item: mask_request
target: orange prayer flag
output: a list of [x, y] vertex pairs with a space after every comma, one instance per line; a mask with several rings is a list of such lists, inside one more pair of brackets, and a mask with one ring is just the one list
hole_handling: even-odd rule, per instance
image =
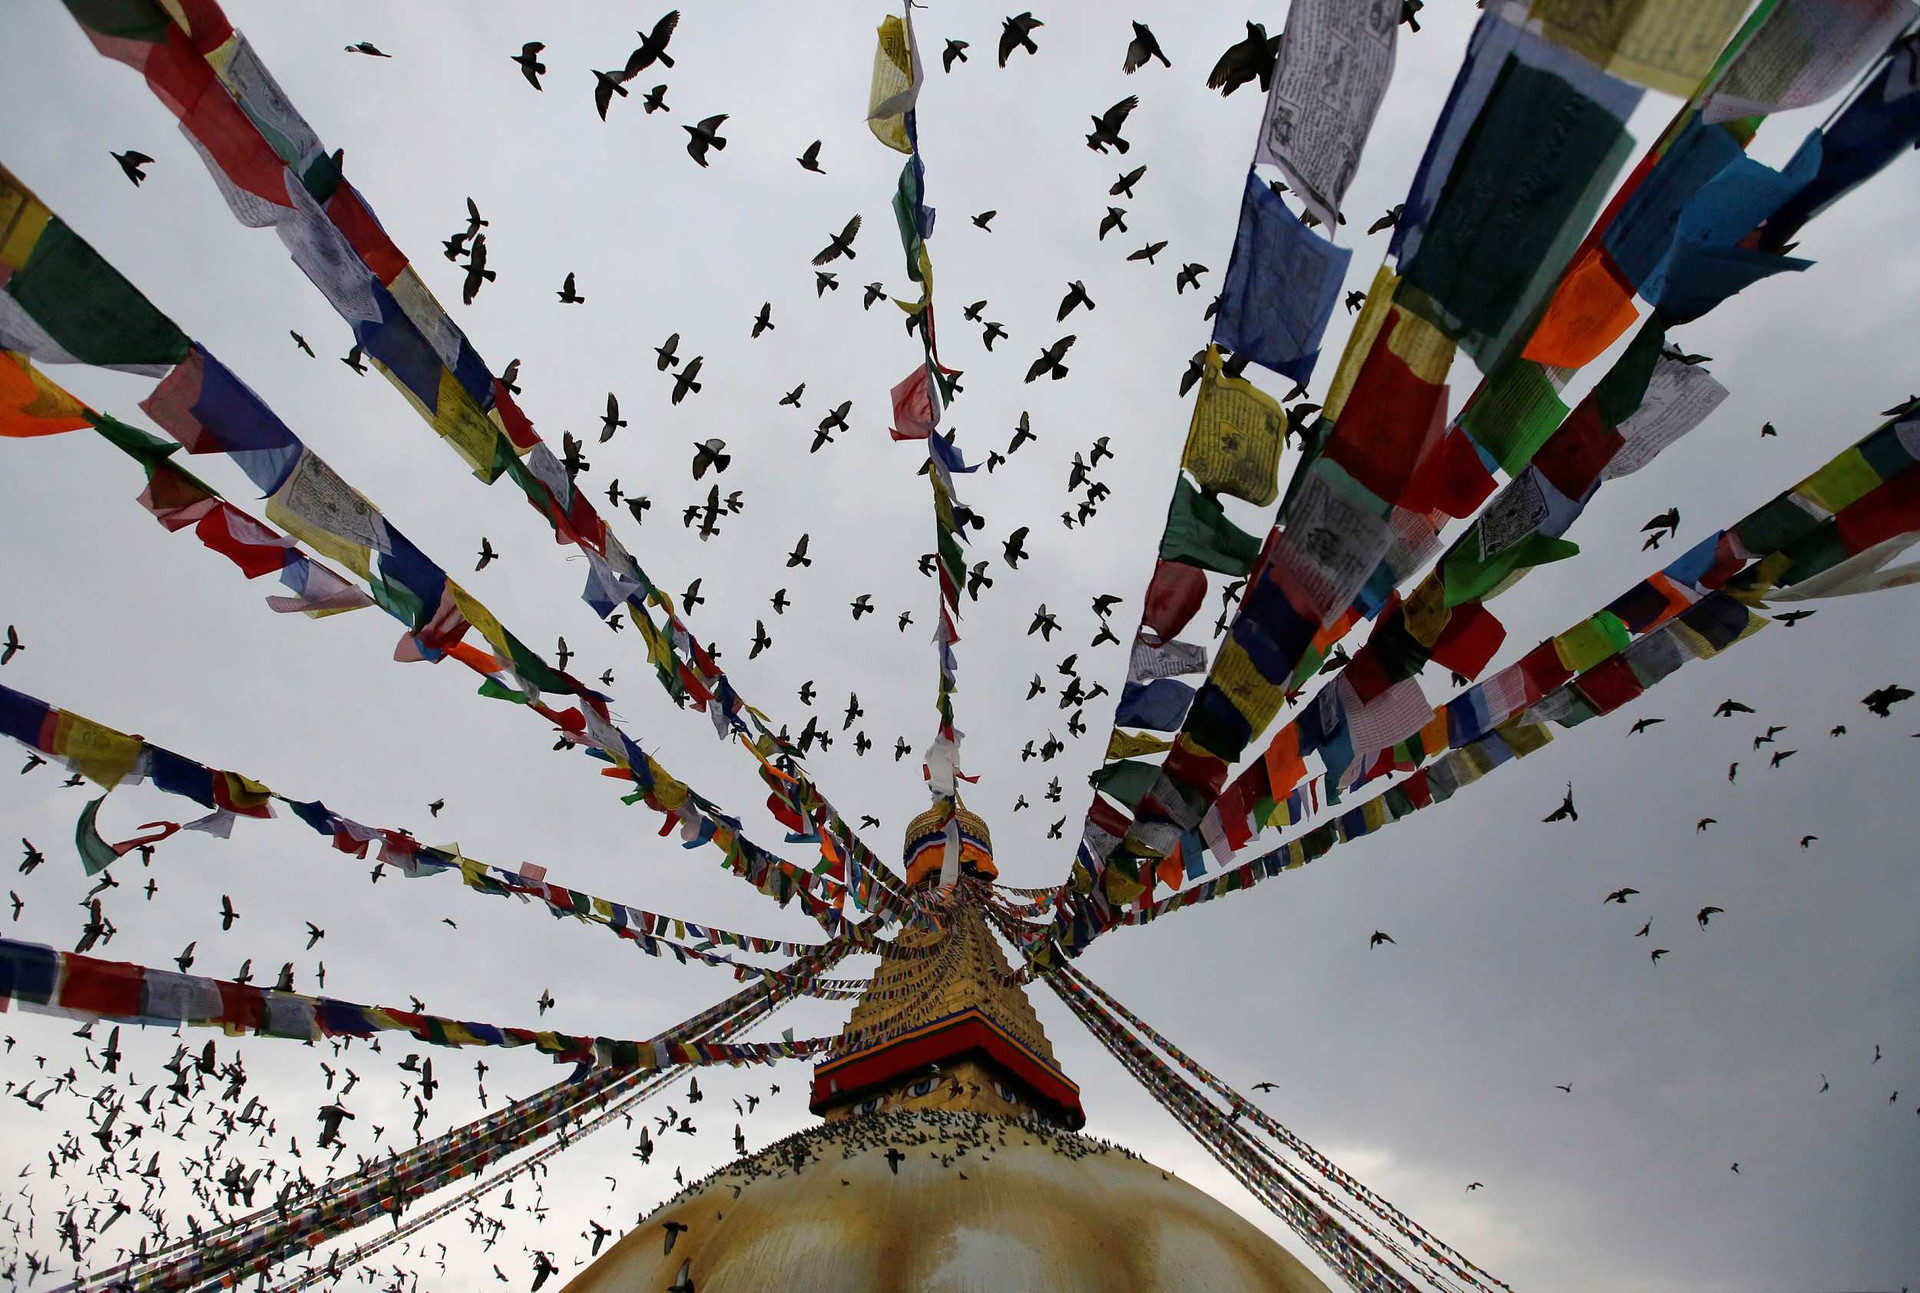
[[11, 352], [0, 352], [0, 437], [25, 438], [61, 433], [90, 425], [84, 415], [84, 405], [61, 388], [42, 376], [24, 357]]
[[1632, 325], [1637, 317], [1633, 290], [1622, 279], [1602, 246], [1589, 247], [1565, 276], [1522, 355], [1525, 359], [1551, 367], [1580, 368], [1599, 356]]
[[463, 641], [457, 641], [446, 646], [441, 650], [447, 655], [483, 675], [490, 675], [501, 667], [492, 652]]
[[1285, 799], [1306, 773], [1306, 766], [1299, 752], [1299, 733], [1296, 725], [1289, 723], [1281, 728], [1267, 748], [1263, 756], [1268, 777], [1270, 796], [1277, 801]]

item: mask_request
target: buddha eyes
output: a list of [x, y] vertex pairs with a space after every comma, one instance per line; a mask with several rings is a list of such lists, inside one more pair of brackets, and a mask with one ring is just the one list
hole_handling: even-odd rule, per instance
[[907, 1088], [907, 1094], [911, 1097], [922, 1097], [931, 1093], [935, 1088], [939, 1079], [930, 1076], [918, 1080]]
[[880, 1108], [883, 1100], [879, 1097], [873, 1097], [859, 1103], [857, 1107], [857, 1112], [862, 1115], [871, 1114]]
[[992, 1085], [994, 1090], [1004, 1102], [1012, 1103], [1015, 1099], [1014, 1095], [1009, 1088], [997, 1080], [993, 1080]]

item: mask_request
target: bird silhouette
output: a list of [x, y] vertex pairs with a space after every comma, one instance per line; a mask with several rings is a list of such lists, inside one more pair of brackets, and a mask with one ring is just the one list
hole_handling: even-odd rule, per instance
[[1543, 823], [1551, 823], [1563, 820], [1579, 821], [1578, 814], [1575, 808], [1571, 788], [1570, 781], [1567, 786], [1565, 795], [1561, 804], [1548, 815], [1542, 819]]
[[561, 303], [568, 304], [584, 303], [586, 298], [577, 294], [577, 285], [576, 274], [570, 271], [565, 277], [562, 287], [556, 294]]
[[1164, 66], [1170, 69], [1171, 65], [1155, 36], [1146, 24], [1135, 21], [1131, 23], [1134, 34], [1128, 45], [1123, 61], [1122, 71], [1129, 76], [1155, 58]]
[[622, 78], [629, 79], [656, 63], [670, 69], [675, 66], [673, 58], [667, 53], [667, 48], [680, 19], [680, 11], [672, 10], [657, 20], [649, 31], [642, 33], [642, 44], [629, 55]]
[[816, 267], [827, 264], [843, 256], [851, 259], [856, 257], [852, 244], [861, 226], [861, 217], [857, 214], [848, 220], [839, 233], [830, 235], [829, 244], [813, 257], [811, 263]]
[[605, 411], [602, 417], [602, 427], [599, 439], [600, 444], [609, 441], [618, 430], [627, 426], [628, 422], [620, 418], [618, 400], [614, 393], [609, 392]]
[[682, 126], [690, 136], [686, 148], [689, 156], [704, 168], [708, 166], [707, 156], [710, 149], [724, 150], [728, 141], [719, 135], [719, 128], [728, 118], [728, 114], [717, 114], [704, 119], [694, 126]]
[[1087, 293], [1083, 282], [1076, 280], [1068, 283], [1068, 290], [1061, 300], [1056, 317], [1056, 321], [1064, 321], [1075, 308], [1083, 305], [1090, 311], [1095, 308], [1095, 304]]
[[1005, 18], [998, 46], [998, 65], [1004, 69], [1010, 56], [1016, 49], [1023, 49], [1032, 56], [1038, 54], [1037, 46], [1032, 37], [1032, 32], [1045, 24], [1025, 10], [1021, 14]]
[[524, 43], [519, 55], [511, 56], [510, 60], [520, 66], [522, 74], [528, 83], [537, 91], [544, 89], [539, 78], [547, 69], [537, 56], [546, 48], [542, 42], [532, 41]]
[[1270, 91], [1272, 72], [1279, 54], [1282, 36], [1268, 38], [1263, 23], [1246, 22], [1246, 38], [1229, 47], [1216, 62], [1207, 79], [1207, 88], [1220, 90], [1223, 96], [1229, 96], [1241, 86], [1257, 78], [1263, 93]]
[[1068, 335], [1057, 340], [1044, 350], [1029, 368], [1024, 380], [1029, 383], [1044, 375], [1056, 380], [1065, 377], [1069, 371], [1062, 360], [1078, 338], [1073, 335]]
[[671, 398], [672, 404], [677, 405], [690, 393], [699, 393], [703, 388], [698, 379], [703, 363], [704, 357], [696, 354], [676, 376]]
[[1085, 137], [1089, 149], [1105, 154], [1109, 146], [1122, 155], [1130, 151], [1131, 144], [1119, 134], [1132, 110], [1139, 108], [1138, 96], [1128, 96], [1114, 104], [1103, 113], [1092, 116], [1093, 130]]
[[799, 165], [804, 169], [812, 173], [821, 174], [825, 173], [819, 162], [819, 156], [823, 141], [816, 139], [804, 150], [802, 155], [796, 159]]
[[1396, 940], [1383, 931], [1376, 929], [1369, 938], [1369, 949], [1371, 950], [1383, 944], [1390, 944], [1397, 945]]
[[153, 158], [139, 151], [130, 149], [119, 153], [110, 153], [128, 179], [137, 187], [144, 182], [146, 176], [142, 168], [153, 163]]

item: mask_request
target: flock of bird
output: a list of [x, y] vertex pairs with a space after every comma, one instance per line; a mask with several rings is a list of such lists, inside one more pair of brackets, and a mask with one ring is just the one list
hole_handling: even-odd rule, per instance
[[[364, 1067], [392, 1065], [393, 1098], [409, 1111], [415, 1144], [422, 1139], [439, 1087], [432, 1058], [409, 1053], [390, 1062], [378, 1042], [335, 1041], [315, 1072], [327, 1096], [309, 1120], [319, 1127], [302, 1151], [299, 1119], [247, 1090], [249, 1076], [238, 1044], [207, 1042], [196, 1051], [182, 1042], [159, 1068], [166, 1078], [142, 1083], [121, 1052], [121, 1028], [77, 1030], [77, 1056], [32, 1055], [33, 1068], [25, 1079], [6, 1078], [5, 1093], [33, 1114], [52, 1114], [70, 1123], [45, 1166], [21, 1174], [39, 1188], [22, 1185], [0, 1212], [0, 1225], [11, 1226], [13, 1258], [0, 1268], [0, 1276], [23, 1283], [53, 1274], [57, 1262], [94, 1265], [143, 1252], [255, 1206], [259, 1189], [284, 1202], [310, 1192], [350, 1151], [362, 1169], [405, 1144], [384, 1125], [362, 1124], [346, 1102], [363, 1080], [347, 1060]], [[1025, 700], [1054, 700], [1069, 741], [1088, 733], [1084, 705], [1110, 695], [1106, 684], [1083, 677], [1082, 653], [1122, 644], [1109, 619], [1124, 598], [1104, 593], [1092, 598], [1089, 645], [1060, 659], [1049, 676], [1034, 672]], [[714, 477], [705, 494], [682, 509], [683, 525], [706, 541], [745, 509], [744, 490], [723, 491], [720, 482], [733, 462], [726, 440], [716, 436], [693, 443], [689, 471], [696, 485]], [[594, 111], [603, 122], [637, 76], [657, 68], [663, 76], [676, 65], [670, 49], [681, 15], [673, 10], [639, 34], [641, 42], [615, 70], [591, 70]], [[1281, 37], [1250, 21], [1245, 36], [1217, 57], [1205, 84], [1226, 96], [1253, 83], [1267, 91]], [[442, 241], [444, 259], [462, 269], [461, 300], [469, 306], [499, 274], [486, 237], [490, 222], [469, 196], [462, 226]], [[1067, 531], [1088, 526], [1113, 491], [1094, 474], [1116, 456], [1107, 434], [1073, 451], [1061, 521]], [[473, 1207], [466, 1216], [469, 1231], [491, 1252], [516, 1216], [544, 1225], [548, 1212], [539, 1174], [533, 1176], [531, 1200], [515, 1205], [511, 1189], [497, 1205]], [[857, 213], [825, 234], [825, 245], [811, 258], [817, 300], [841, 289], [838, 274], [855, 263], [862, 219]], [[651, 351], [671, 405], [701, 393], [705, 354], [681, 355], [682, 333], [674, 332]], [[858, 757], [876, 747], [859, 721], [868, 715], [856, 691], [849, 691], [837, 733], [821, 714], [811, 714], [794, 741], [803, 754], [849, 732]], [[1085, 143], [1093, 151], [1128, 156], [1134, 145], [1124, 134], [1141, 98], [1130, 94], [1092, 116]], [[74, 948], [85, 951], [110, 943], [117, 931], [104, 906], [123, 881], [107, 871], [81, 902], [87, 915]], [[1018, 55], [1038, 56], [1044, 23], [1029, 12], [1005, 18], [997, 48], [999, 67]], [[727, 147], [725, 112], [684, 123], [687, 156], [703, 169]], [[1065, 379], [1077, 335], [1065, 332], [1043, 345], [1024, 371], [1024, 382]], [[434, 1260], [424, 1242], [408, 1266], [358, 1273], [362, 1282], [418, 1291], [423, 1266], [447, 1267], [445, 1243]], [[1135, 21], [1121, 61], [1124, 73], [1174, 65], [1148, 25]], [[842, 399], [810, 426], [808, 454], [816, 454], [850, 433], [854, 400]], [[960, 317], [979, 328], [985, 353], [1013, 335], [983, 298], [966, 305]], [[991, 476], [1040, 436], [1023, 410], [1003, 449], [990, 450], [983, 465]], [[532, 91], [546, 90], [545, 43], [528, 40], [511, 59]], [[561, 1269], [555, 1246], [537, 1241], [520, 1246], [536, 1291]], [[725, 1170], [732, 1172], [799, 1170], [793, 1147], [803, 1136]], [[1020, 525], [998, 540], [1000, 564], [1011, 571], [1030, 558], [1031, 525]], [[1083, 279], [1067, 281], [1053, 323], [1099, 308]], [[586, 442], [567, 431], [562, 440], [561, 466], [575, 482], [593, 470]], [[1103, 245], [1110, 234], [1132, 237], [1128, 207], [1104, 202], [1093, 240]], [[1051, 762], [1068, 748], [1051, 727], [1021, 747], [1020, 762]], [[610, 506], [626, 506], [636, 525], [644, 525], [652, 498], [623, 489], [617, 476], [604, 489]], [[596, 444], [606, 445], [628, 426], [618, 394], [608, 391]], [[1067, 629], [1043, 601], [1033, 612], [1025, 634], [1048, 644]], [[1175, 256], [1174, 293], [1201, 292], [1209, 266]], [[969, 563], [963, 589], [974, 602], [995, 585], [992, 557]], [[659, 1136], [700, 1134], [691, 1116], [671, 1105], [652, 1120]], [[1646, 522], [1645, 548], [1654, 549], [1680, 531], [1676, 506]], [[1118, 174], [1104, 196], [1131, 203], [1149, 168], [1140, 163]], [[1751, 740], [1754, 753], [1769, 745], [1768, 770], [1779, 769], [1797, 750], [1777, 747], [1783, 726], [1772, 725]], [[742, 310], [750, 341], [777, 330], [772, 300]], [[154, 157], [131, 148], [111, 155], [133, 185], [143, 184]], [[750, 1093], [734, 1101], [733, 1150], [745, 1154], [744, 1120], [752, 1116], [762, 1097]], [[596, 1255], [616, 1229], [590, 1217], [576, 1265]], [[1862, 699], [1879, 718], [1915, 693], [1891, 684]], [[1304, 383], [1285, 396], [1290, 428], [1298, 431], [1319, 407], [1304, 401]], [[1156, 267], [1170, 240], [1147, 235], [1124, 261]], [[561, 306], [587, 305], [578, 273], [569, 271], [554, 295]], [[950, 38], [938, 56], [944, 74], [968, 62], [969, 42]], [[785, 558], [787, 570], [811, 569], [810, 534], [802, 532]], [[765, 617], [756, 619], [747, 659], [757, 659], [775, 646]], [[783, 585], [768, 599], [775, 626], [798, 602], [792, 585]], [[1571, 782], [1561, 803], [1542, 820], [1551, 824], [1580, 822]], [[795, 160], [804, 171], [824, 176], [821, 139], [804, 145]], [[1224, 633], [1244, 580], [1225, 586], [1213, 636]], [[647, 115], [669, 110], [667, 83], [646, 89], [639, 100]], [[656, 1143], [644, 1120], [631, 1156], [643, 1167], [654, 1157]], [[955, 506], [955, 522], [965, 533], [985, 530], [986, 518], [968, 506]], [[0, 647], [0, 666], [29, 648], [11, 624]], [[216, 915], [221, 933], [230, 932], [243, 915], [223, 893]], [[48, 859], [26, 839], [18, 874], [29, 877]], [[1204, 351], [1187, 360], [1179, 380], [1183, 396], [1201, 376]], [[502, 551], [482, 535], [475, 570], [484, 571], [503, 559]], [[173, 959], [184, 974], [206, 955], [196, 937]], [[273, 986], [292, 991], [301, 975], [291, 957], [280, 966]], [[865, 591], [848, 604], [853, 622], [881, 612]], [[862, 308], [869, 311], [890, 295], [883, 282], [863, 284]], [[801, 412], [808, 385], [802, 381], [778, 399], [778, 407]], [[1626, 884], [1606, 893], [1604, 903], [1625, 906], [1646, 895]], [[1417, 33], [1422, 0], [1402, 0], [1401, 22]], [[475, 1063], [475, 1098], [488, 1108], [487, 1063]], [[1701, 932], [1727, 911], [1708, 903], [1692, 916]], [[1391, 231], [1400, 216], [1396, 206], [1369, 225], [1368, 235]], [[374, 59], [391, 57], [369, 41], [347, 44], [347, 52]], [[359, 375], [368, 372], [361, 348], [355, 344], [340, 361]], [[327, 932], [308, 920], [302, 954], [314, 951]], [[971, 226], [990, 237], [997, 209], [973, 214]], [[695, 577], [680, 600], [687, 611], [706, 600]], [[1755, 712], [1731, 698], [1714, 711], [1720, 718]], [[132, 1212], [145, 1220], [140, 1237], [114, 1227]], [[1061, 803], [1064, 787], [1055, 775], [1042, 792], [1045, 802]], [[519, 393], [517, 358], [500, 375], [508, 390]], [[231, 976], [238, 983], [253, 981], [253, 959], [245, 958]], [[916, 558], [921, 575], [936, 578], [937, 553]], [[1634, 722], [1629, 733], [1636, 737], [1667, 720], [1651, 716]], [[809, 710], [819, 693], [811, 678], [796, 693]], [[902, 734], [891, 746], [894, 762], [905, 759], [912, 747]], [[1398, 946], [1391, 934], [1375, 929], [1367, 947]], [[325, 961], [318, 959], [308, 976], [319, 989], [327, 982]], [[533, 1003], [542, 1017], [557, 1004], [550, 988]], [[696, 1078], [682, 1097], [690, 1107], [704, 1099]], [[28, 903], [11, 889], [12, 920], [18, 922]], [[1790, 627], [1815, 612], [1795, 611], [1774, 616]], [[561, 636], [555, 653], [562, 669], [574, 653]], [[298, 332], [289, 332], [296, 347], [311, 359], [316, 351]], [[914, 623], [911, 610], [892, 616], [901, 634]], [[1245, 358], [1227, 355], [1228, 375], [1244, 371]], [[1048, 826], [1047, 838], [1062, 839], [1066, 816]], [[141, 888], [150, 902], [159, 888], [150, 873]], [[46, 764], [39, 755], [29, 755], [22, 776]], [[1364, 292], [1346, 298], [1350, 313], [1365, 305]], [[1649, 947], [1650, 960], [1658, 964], [1672, 949]], [[669, 1225], [662, 1238], [670, 1254], [678, 1232]], [[886, 1152], [897, 1173], [900, 1150], [889, 1141]], [[437, 819], [446, 802], [438, 798], [426, 806]], [[1633, 937], [1651, 937], [1653, 921], [1647, 920]], [[876, 1118], [875, 1135], [898, 1133]], [[1695, 825], [1703, 833], [1716, 823], [1709, 815]], [[1798, 846], [1809, 849], [1819, 836], [1807, 833]], [[1835, 724], [1829, 739], [1846, 735], [1845, 724]], [[1204, 311], [1210, 319], [1220, 306], [1216, 296]], [[611, 687], [615, 673], [607, 668], [599, 680]], [[151, 863], [153, 848], [142, 846], [141, 862]], [[375, 866], [369, 880], [377, 885], [385, 868]], [[12, 1056], [17, 1040], [8, 1035], [4, 1053]], [[862, 827], [879, 827], [878, 818], [864, 817]], [[1013, 811], [1031, 807], [1023, 793]], [[1760, 435], [1778, 435], [1770, 421]], [[496, 1263], [495, 1277], [511, 1282]], [[77, 774], [64, 784], [85, 785]]]

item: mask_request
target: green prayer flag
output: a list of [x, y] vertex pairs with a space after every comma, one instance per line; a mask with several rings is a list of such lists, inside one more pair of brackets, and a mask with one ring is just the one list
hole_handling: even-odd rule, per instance
[[1217, 499], [1207, 498], [1183, 476], [1178, 479], [1159, 554], [1161, 560], [1182, 562], [1232, 576], [1248, 575], [1261, 549], [1261, 540], [1243, 531], [1226, 518], [1223, 507]]
[[1477, 543], [1459, 542], [1443, 561], [1442, 568], [1446, 605], [1450, 608], [1467, 602], [1484, 600], [1487, 594], [1517, 571], [1560, 560], [1578, 553], [1578, 544], [1536, 532], [1487, 559], [1479, 557]]
[[93, 876], [106, 869], [119, 856], [99, 834], [95, 823], [98, 812], [107, 797], [103, 795], [85, 806], [79, 818], [76, 830], [75, 842], [88, 876]]
[[100, 366], [155, 367], [163, 371], [184, 360], [190, 351], [189, 337], [90, 246], [56, 217], [50, 219], [28, 256], [25, 265], [8, 279], [4, 289], [56, 343], [80, 362]]

